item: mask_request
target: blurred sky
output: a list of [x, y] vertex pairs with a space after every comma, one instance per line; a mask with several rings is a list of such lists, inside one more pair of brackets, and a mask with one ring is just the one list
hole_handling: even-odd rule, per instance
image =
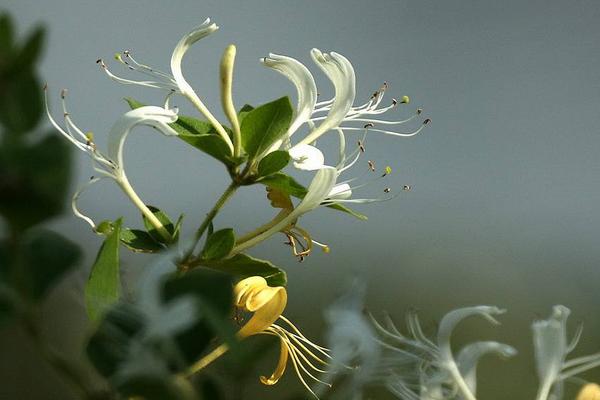
[[[514, 361], [485, 360], [481, 368], [481, 399], [531, 399], [536, 387], [531, 350], [530, 320], [548, 315], [553, 304], [562, 303], [573, 309], [572, 326], [586, 322], [578, 354], [600, 350], [600, 290], [600, 212], [600, 111], [600, 4], [596, 1], [408, 1], [404, 0], [202, 1], [24, 1], [2, 0], [0, 8], [11, 11], [21, 29], [43, 22], [51, 35], [40, 73], [48, 83], [57, 115], [60, 88], [69, 88], [70, 113], [84, 130], [93, 130], [100, 147], [111, 124], [127, 108], [121, 98], [128, 95], [148, 103], [160, 101], [159, 92], [120, 86], [106, 78], [94, 62], [102, 56], [118, 71], [113, 52], [131, 48], [138, 60], [167, 70], [171, 51], [180, 36], [210, 16], [222, 29], [193, 48], [184, 62], [184, 74], [219, 117], [218, 61], [225, 44], [236, 43], [238, 50], [234, 92], [236, 104], [257, 104], [295, 92], [283, 77], [259, 65], [258, 59], [271, 51], [296, 57], [310, 64], [310, 48], [341, 52], [353, 62], [357, 76], [359, 100], [365, 99], [386, 80], [392, 97], [411, 95], [411, 103], [391, 116], [401, 118], [420, 105], [434, 122], [420, 135], [409, 139], [370, 135], [365, 157], [380, 167], [389, 165], [395, 170], [387, 182], [376, 182], [362, 191], [365, 196], [382, 196], [385, 185], [397, 191], [406, 183], [413, 188], [395, 200], [359, 208], [370, 216], [367, 223], [324, 209], [302, 219], [302, 226], [331, 246], [331, 254], [316, 254], [298, 265], [278, 236], [251, 253], [272, 259], [288, 270], [290, 303], [286, 314], [317, 338], [323, 331], [322, 311], [349, 276], [358, 275], [368, 280], [368, 306], [375, 314], [387, 309], [400, 323], [407, 308], [417, 307], [429, 329], [451, 308], [476, 304], [496, 304], [509, 310], [497, 329], [475, 322], [460, 329], [457, 343], [484, 337], [505, 340], [522, 351]], [[187, 232], [191, 231], [224, 188], [226, 175], [219, 165], [181, 142], [141, 129], [129, 137], [125, 158], [131, 180], [146, 202], [160, 206], [174, 216], [185, 211]], [[80, 205], [97, 219], [124, 217], [129, 225], [139, 224], [137, 213], [112, 184], [106, 182], [87, 192]], [[262, 222], [273, 213], [259, 189], [242, 191], [217, 220], [219, 226], [234, 225], [244, 231]], [[82, 221], [67, 215], [51, 225], [85, 245], [89, 267], [101, 242]], [[88, 158], [79, 154], [73, 190], [92, 174]], [[311, 64], [323, 99], [332, 94], [328, 83]], [[133, 268], [148, 259], [126, 256], [126, 264]], [[192, 112], [181, 99], [176, 102], [184, 112]], [[64, 287], [77, 288], [82, 278]], [[273, 395], [286, 391], [284, 387], [273, 389]], [[600, 381], [600, 372], [588, 377]], [[352, 173], [363, 173], [364, 164]]]

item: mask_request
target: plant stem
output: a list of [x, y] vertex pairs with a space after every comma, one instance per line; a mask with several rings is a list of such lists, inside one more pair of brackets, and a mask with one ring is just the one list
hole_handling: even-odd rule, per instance
[[172, 238], [170, 234], [164, 226], [152, 212], [145, 204], [137, 194], [129, 182], [126, 176], [124, 176], [117, 182], [123, 191], [130, 199], [163, 238], [166, 242], [171, 242]]
[[233, 181], [231, 183], [217, 201], [213, 207], [207, 214], [205, 218], [196, 232], [193, 243], [192, 244], [186, 253], [183, 258], [184, 262], [189, 259], [201, 238], [212, 221], [220, 210], [224, 205], [233, 195], [240, 185], [237, 182]]

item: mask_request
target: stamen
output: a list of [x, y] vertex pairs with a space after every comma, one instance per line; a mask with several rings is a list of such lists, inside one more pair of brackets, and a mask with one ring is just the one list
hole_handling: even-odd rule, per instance
[[409, 185], [404, 185], [403, 187], [403, 191], [409, 191], [411, 190], [411, 186]]
[[372, 172], [375, 172], [376, 169], [375, 168], [374, 162], [370, 160], [368, 160], [368, 164], [369, 168]]
[[386, 187], [384, 190], [384, 194], [385, 192], [386, 194], [391, 192], [391, 188], [390, 187]]

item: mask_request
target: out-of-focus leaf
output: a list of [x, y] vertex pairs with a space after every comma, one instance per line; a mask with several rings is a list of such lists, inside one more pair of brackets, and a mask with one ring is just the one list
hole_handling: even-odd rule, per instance
[[110, 306], [118, 301], [121, 289], [120, 276], [119, 247], [122, 220], [120, 219], [114, 223], [112, 232], [108, 234], [98, 253], [96, 260], [93, 266], [87, 283], [85, 289], [85, 296], [88, 316], [93, 321], [97, 321], [100, 317]]
[[121, 303], [107, 311], [94, 332], [89, 341], [86, 348], [86, 352], [90, 360], [98, 371], [105, 377], [109, 377], [115, 374], [120, 365], [126, 360], [129, 354], [129, 347], [131, 343], [131, 339], [145, 327], [144, 316], [134, 307], [125, 303]]
[[77, 245], [56, 233], [44, 230], [39, 230], [28, 233], [23, 242], [20, 251], [20, 256], [22, 261], [19, 265], [22, 269], [19, 274], [20, 282], [24, 294], [36, 301], [42, 300], [49, 290], [54, 286], [69, 272], [77, 266], [81, 253]]
[[204, 378], [198, 385], [200, 390], [202, 400], [221, 400], [223, 397], [218, 385], [214, 380], [208, 378]]
[[18, 296], [16, 292], [11, 288], [5, 285], [0, 281], [0, 328], [8, 324], [12, 321], [15, 316], [17, 312], [17, 308]]
[[197, 360], [216, 334], [218, 336], [232, 339], [234, 330], [228, 321], [232, 306], [233, 298], [231, 277], [225, 274], [201, 269], [197, 269], [189, 272], [184, 275], [172, 278], [166, 281], [164, 287], [164, 301], [168, 302], [182, 296], [192, 295], [197, 301], [197, 322], [189, 328], [176, 336], [176, 341], [186, 362], [190, 364]]
[[160, 374], [149, 371], [128, 377], [127, 380], [118, 385], [119, 392], [126, 398], [138, 398], [146, 400], [196, 400], [199, 398], [190, 390], [194, 389], [190, 386], [187, 391], [175, 384], [174, 378], [166, 374]]
[[0, 92], [0, 122], [10, 133], [25, 133], [30, 131], [36, 127], [42, 115], [42, 109], [41, 84], [31, 71], [23, 70], [18, 73], [12, 74], [1, 78], [2, 89]]
[[126, 247], [135, 252], [152, 253], [160, 252], [166, 248], [154, 239], [148, 232], [134, 229], [121, 229], [120, 240]]
[[201, 254], [201, 258], [208, 260], [218, 260], [227, 256], [233, 248], [235, 244], [235, 237], [233, 229], [227, 228], [215, 232], [208, 236], [206, 243]]
[[2, 13], [0, 16], [0, 71], [4, 70], [3, 69], [3, 63], [9, 62], [11, 54], [13, 50], [14, 30], [12, 19], [8, 13]]
[[[175, 229], [174, 225], [170, 218], [166, 213], [154, 206], [147, 205], [148, 207], [165, 228], [171, 236], [172, 238], [174, 237]], [[170, 244], [170, 242], [166, 241], [146, 217], [142, 215], [145, 228], [147, 229], [151, 237], [156, 241], [160, 243], [166, 244]]]
[[278, 172], [285, 167], [286, 167], [290, 160], [290, 156], [288, 152], [284, 150], [278, 150], [270, 153], [260, 160], [258, 167], [258, 177], [267, 176]]
[[15, 65], [19, 66], [19, 69], [23, 69], [32, 67], [36, 63], [38, 62], [44, 44], [45, 34], [45, 29], [42, 27], [37, 27], [29, 36], [20, 50], [18, 55], [15, 61]]
[[254, 109], [254, 107], [248, 104], [245, 104], [240, 110], [238, 113], [238, 122], [241, 123], [247, 114]]
[[248, 155], [250, 159], [252, 159], [268, 149], [271, 145], [285, 134], [290, 125], [293, 113], [293, 109], [288, 97], [281, 98], [260, 106], [250, 111], [243, 119], [241, 123], [242, 146]]
[[71, 154], [69, 144], [64, 140], [53, 134], [45, 137], [40, 142], [28, 147], [19, 146], [15, 148], [0, 147], [0, 212], [14, 229], [21, 231], [57, 215], [63, 211], [71, 174]]
[[206, 267], [224, 272], [243, 278], [251, 276], [261, 276], [266, 279], [269, 286], [285, 286], [287, 282], [287, 277], [285, 272], [268, 261], [254, 258], [245, 254], [236, 254], [233, 257], [221, 260], [203, 262], [202, 265]]

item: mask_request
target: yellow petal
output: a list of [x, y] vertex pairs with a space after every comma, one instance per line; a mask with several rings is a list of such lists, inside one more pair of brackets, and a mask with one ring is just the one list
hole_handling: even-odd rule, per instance
[[262, 384], [268, 385], [272, 385], [276, 384], [283, 375], [285, 371], [287, 363], [288, 357], [288, 352], [289, 354], [288, 348], [285, 342], [282, 339], [280, 342], [280, 357], [276, 368], [269, 378], [265, 376], [260, 376], [260, 380]]
[[250, 312], [255, 312], [250, 319], [237, 333], [242, 338], [262, 332], [271, 326], [281, 315], [287, 304], [287, 293], [284, 287], [270, 287], [264, 278], [257, 276], [253, 276], [240, 281], [234, 288], [236, 302], [236, 306]]
[[600, 386], [594, 383], [589, 383], [584, 386], [579, 393], [576, 399], [577, 400], [600, 400]]

